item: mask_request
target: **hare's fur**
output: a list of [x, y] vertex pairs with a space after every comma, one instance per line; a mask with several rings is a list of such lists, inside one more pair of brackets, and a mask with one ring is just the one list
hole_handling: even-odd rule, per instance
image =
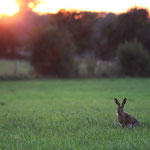
[[124, 99], [121, 106], [120, 105], [119, 101], [115, 98], [115, 100], [114, 98], [116, 105], [117, 103], [118, 109], [118, 114], [117, 112], [118, 116], [118, 120], [120, 124], [122, 127], [133, 128], [133, 127], [140, 126], [140, 124], [136, 118], [129, 114], [125, 112], [124, 111], [124, 106], [127, 100], [126, 98]]

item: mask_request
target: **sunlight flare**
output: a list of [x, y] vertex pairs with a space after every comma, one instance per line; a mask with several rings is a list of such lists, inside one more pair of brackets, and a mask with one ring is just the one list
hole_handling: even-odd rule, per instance
[[117, 0], [108, 0], [102, 1], [104, 0], [91, 0], [93, 1], [81, 0], [83, 1], [79, 0], [74, 1], [72, 0], [54, 0], [56, 1], [48, 0], [40, 0], [40, 2], [33, 10], [34, 12], [43, 13], [55, 13], [59, 11], [60, 9], [73, 10], [78, 10], [95, 11], [101, 11], [112, 12], [117, 13], [127, 11], [129, 8], [134, 7], [142, 7], [146, 8], [150, 7], [150, 1], [146, 0], [121, 0], [123, 1]]
[[18, 12], [19, 12], [19, 7], [15, 1], [16, 0], [0, 0], [0, 15], [7, 15], [11, 16]]
[[29, 2], [28, 5], [29, 8], [33, 8], [34, 7], [34, 3], [33, 2]]
[[[33, 11], [41, 14], [48, 13], [57, 13], [60, 9], [73, 10], [97, 11], [95, 12], [101, 11], [110, 12], [119, 13], [127, 11], [129, 8], [134, 7], [139, 7], [150, 8], [150, 1], [146, 0], [121, 0], [123, 1], [117, 0], [88, 0], [90, 1], [84, 0], [75, 0], [77, 1], [71, 0], [54, 0], [56, 1], [50, 0], [35, 0], [28, 3], [28, 7], [32, 9]], [[0, 0], [0, 15], [7, 15], [11, 16], [16, 13], [19, 12], [19, 6], [17, 3], [21, 2], [21, 0]]]

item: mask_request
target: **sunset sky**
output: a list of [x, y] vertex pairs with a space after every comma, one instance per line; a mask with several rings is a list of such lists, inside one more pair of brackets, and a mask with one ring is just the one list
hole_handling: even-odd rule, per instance
[[[150, 0], [38, 0], [41, 2], [36, 6], [33, 4], [35, 3], [29, 2], [28, 6], [34, 10], [32, 11], [34, 11], [41, 14], [43, 13], [47, 13], [49, 12], [54, 13], [61, 9], [72, 10], [78, 10], [97, 11], [101, 11], [112, 12], [116, 13], [123, 12], [132, 7], [138, 6], [139, 7], [150, 8]], [[11, 16], [19, 11], [19, 7], [15, 0], [0, 0], [0, 14], [9, 15]]]
[[136, 6], [140, 6], [148, 8], [149, 7], [150, 9], [150, 0], [54, 0], [41, 0], [41, 2], [35, 9], [34, 7], [34, 11], [39, 12], [47, 12], [51, 11], [52, 12], [56, 12], [61, 8], [66, 8], [67, 10], [74, 9], [82, 10], [97, 11], [103, 11], [119, 13], [117, 12], [123, 12], [132, 7]]

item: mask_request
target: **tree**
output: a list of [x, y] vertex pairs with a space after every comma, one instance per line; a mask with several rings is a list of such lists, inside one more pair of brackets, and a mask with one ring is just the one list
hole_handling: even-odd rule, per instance
[[0, 58], [10, 58], [12, 59], [17, 57], [18, 56], [17, 51], [18, 41], [16, 35], [11, 27], [1, 23], [0, 26]]
[[117, 16], [112, 21], [107, 23], [101, 30], [101, 36], [99, 40], [99, 55], [104, 59], [112, 59], [116, 54], [116, 50], [119, 44], [124, 42], [127, 41], [131, 41], [135, 39], [135, 38], [142, 42], [143, 46], [147, 48], [150, 48], [149, 39], [150, 27], [149, 22], [148, 11], [145, 9], [139, 9], [136, 8], [132, 9], [127, 12]]
[[72, 35], [72, 37], [76, 46], [77, 46], [77, 53], [80, 54], [84, 53], [85, 51], [89, 51], [91, 50], [93, 45], [92, 45], [93, 25], [96, 23], [97, 19], [97, 13], [85, 12], [79, 12], [81, 13], [75, 12], [68, 12], [64, 10], [61, 10], [50, 19], [52, 23], [56, 25], [60, 28], [66, 28]]
[[30, 46], [32, 53], [31, 58], [31, 62], [34, 67], [36, 72], [43, 75], [55, 77], [68, 77], [73, 75], [75, 71], [74, 60], [74, 55], [75, 47], [72, 40], [71, 35], [68, 31], [61, 29], [56, 26], [50, 26], [46, 28], [42, 28], [35, 31], [30, 39], [31, 43], [30, 42]]

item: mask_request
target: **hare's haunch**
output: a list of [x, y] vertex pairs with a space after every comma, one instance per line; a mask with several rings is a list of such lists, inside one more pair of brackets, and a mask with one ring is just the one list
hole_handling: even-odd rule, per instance
[[126, 103], [127, 99], [125, 97], [121, 105], [120, 104], [119, 102], [115, 97], [114, 100], [118, 107], [118, 113], [117, 111], [118, 116], [118, 120], [121, 126], [124, 127], [132, 128], [138, 126], [140, 126], [140, 124], [136, 118], [129, 114], [125, 112], [124, 111], [124, 106]]

